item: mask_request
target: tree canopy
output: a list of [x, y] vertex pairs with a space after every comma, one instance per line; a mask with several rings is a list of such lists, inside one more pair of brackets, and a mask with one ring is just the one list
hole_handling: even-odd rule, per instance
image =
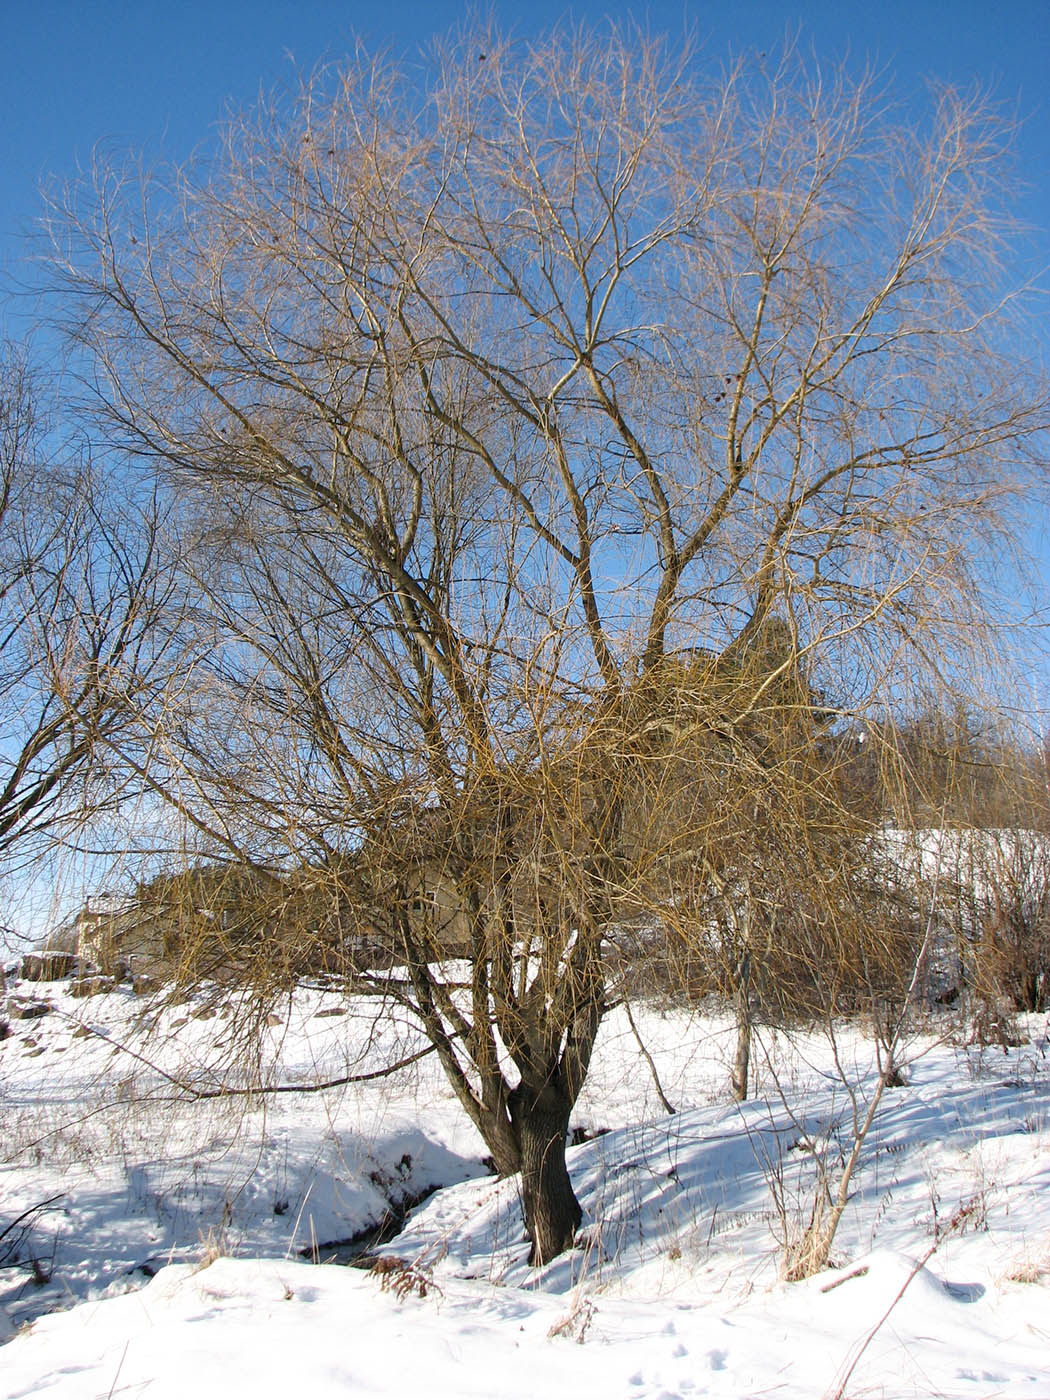
[[[440, 48], [420, 76], [360, 55], [230, 123], [212, 159], [147, 176], [132, 164], [102, 163], [62, 227], [59, 266], [73, 332], [92, 357], [98, 421], [166, 489], [179, 515], [179, 557], [195, 601], [183, 620], [184, 682], [155, 716], [149, 776], [209, 850], [276, 867], [293, 859], [339, 873], [351, 907], [398, 952], [400, 970], [376, 979], [418, 1016], [501, 1171], [522, 1170], [526, 1223], [538, 1263], [570, 1244], [580, 1216], [564, 1165], [564, 1138], [606, 1001], [602, 943], [618, 922], [671, 897], [665, 873], [714, 848], [721, 804], [711, 772], [736, 785], [730, 806], [782, 852], [791, 822], [758, 816], [755, 793], [809, 790], [792, 811], [835, 808], [822, 729], [893, 698], [917, 667], [957, 676], [996, 632], [983, 567], [1044, 466], [1046, 387], [1017, 351], [1008, 292], [1007, 130], [979, 98], [945, 90], [924, 125], [901, 121], [871, 78], [820, 72], [792, 52], [711, 74], [687, 48], [629, 31], [564, 29], [535, 44], [475, 33]], [[798, 835], [795, 872], [827, 847]], [[454, 949], [438, 935], [451, 910], [458, 924]]]

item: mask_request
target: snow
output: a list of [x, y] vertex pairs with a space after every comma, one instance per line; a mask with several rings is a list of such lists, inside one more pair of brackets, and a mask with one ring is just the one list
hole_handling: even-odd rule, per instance
[[[966, 1046], [958, 1026], [940, 1020], [908, 1040], [908, 1085], [885, 1092], [827, 1268], [799, 1284], [781, 1278], [782, 1248], [809, 1221], [819, 1169], [834, 1180], [873, 1081], [874, 1048], [859, 1026], [836, 1027], [836, 1038], [763, 1033], [756, 1053], [757, 1095], [743, 1106], [729, 1102], [726, 1085], [734, 1031], [727, 1018], [636, 1004], [633, 1017], [677, 1113], [668, 1117], [622, 1010], [606, 1018], [574, 1123], [594, 1136], [569, 1151], [570, 1171], [586, 1217], [577, 1248], [539, 1271], [528, 1268], [516, 1183], [487, 1176], [484, 1147], [429, 1055], [389, 1077], [309, 1093], [189, 1100], [172, 1082], [244, 1084], [255, 1067], [223, 994], [178, 1005], [151, 1005], [126, 990], [75, 1000], [64, 984], [20, 984], [17, 996], [47, 1002], [47, 1015], [16, 1021], [0, 1049], [0, 1230], [28, 1211], [17, 1260], [0, 1262], [0, 1396], [103, 1397], [350, 1395], [454, 1397], [784, 1397], [851, 1396], [1050, 1397], [1050, 1028], [1044, 1015], [1021, 1018], [1028, 1037], [1018, 1048]], [[269, 1016], [259, 1053], [262, 1073], [286, 1088], [368, 1071], [425, 1047], [416, 1032], [376, 1004], [304, 987]], [[441, 1186], [379, 1250], [387, 1262], [374, 1272], [323, 1261], [434, 1186]]]

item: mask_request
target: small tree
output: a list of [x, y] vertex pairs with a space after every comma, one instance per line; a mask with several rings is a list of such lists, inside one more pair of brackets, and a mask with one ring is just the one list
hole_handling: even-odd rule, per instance
[[24, 352], [9, 345], [0, 350], [0, 870], [23, 882], [51, 846], [74, 840], [85, 824], [120, 806], [128, 797], [129, 770], [117, 758], [118, 751], [140, 752], [144, 741], [141, 719], [168, 683], [162, 668], [166, 631], [160, 624], [174, 585], [162, 556], [158, 509], [152, 498], [139, 510], [125, 481], [119, 500], [106, 477], [51, 417], [44, 388]]
[[[934, 647], [954, 662], [989, 632], [979, 561], [1041, 455], [1046, 396], [1012, 356], [999, 293], [1001, 125], [980, 102], [944, 92], [922, 130], [894, 125], [870, 80], [820, 76], [791, 54], [711, 76], [683, 49], [633, 33], [560, 31], [532, 46], [474, 34], [439, 51], [422, 86], [367, 60], [317, 74], [298, 93], [231, 124], [209, 164], [152, 181], [106, 166], [61, 232], [65, 286], [85, 307], [72, 329], [96, 358], [107, 430], [155, 468], [183, 509], [183, 561], [202, 600], [183, 685], [158, 720], [166, 744], [150, 775], [208, 847], [279, 869], [291, 861], [334, 871], [361, 924], [395, 951], [400, 966], [373, 979], [417, 1016], [501, 1172], [520, 1171], [533, 1261], [543, 1264], [571, 1243], [580, 1214], [565, 1167], [565, 1136], [606, 1002], [601, 941], [609, 928], [670, 895], [716, 817], [696, 803], [680, 826], [660, 812], [683, 765], [720, 746], [762, 770], [760, 715], [783, 672], [777, 667], [748, 688], [715, 683], [778, 614], [791, 641], [785, 659], [854, 710], [893, 690]], [[758, 819], [755, 842], [791, 848], [809, 835]]]

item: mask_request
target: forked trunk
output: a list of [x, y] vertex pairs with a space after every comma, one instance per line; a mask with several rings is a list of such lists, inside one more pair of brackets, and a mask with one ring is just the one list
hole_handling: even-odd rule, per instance
[[573, 1191], [566, 1164], [565, 1155], [572, 1101], [561, 1089], [548, 1083], [537, 1088], [523, 1083], [511, 1094], [511, 1113], [520, 1143], [521, 1157], [521, 1178], [526, 1230], [532, 1245], [528, 1263], [537, 1266], [545, 1264], [572, 1246], [582, 1218], [582, 1211]]

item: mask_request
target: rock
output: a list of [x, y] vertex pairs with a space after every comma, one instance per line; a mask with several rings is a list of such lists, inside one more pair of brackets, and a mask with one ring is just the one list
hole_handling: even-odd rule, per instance
[[37, 1000], [25, 1001], [12, 996], [7, 1002], [7, 1014], [10, 1019], [17, 1020], [28, 1020], [37, 1019], [48, 1014], [52, 1009], [49, 1003]]
[[71, 976], [80, 971], [80, 959], [74, 954], [57, 950], [44, 949], [37, 952], [25, 954], [21, 960], [20, 975], [23, 979], [33, 982], [60, 980]]
[[70, 995], [80, 998], [103, 994], [112, 991], [117, 984], [112, 977], [97, 975], [78, 978], [71, 983], [69, 989]]
[[148, 974], [141, 973], [132, 975], [132, 989], [135, 995], [143, 996], [155, 994], [161, 990], [162, 984], [158, 979]]

